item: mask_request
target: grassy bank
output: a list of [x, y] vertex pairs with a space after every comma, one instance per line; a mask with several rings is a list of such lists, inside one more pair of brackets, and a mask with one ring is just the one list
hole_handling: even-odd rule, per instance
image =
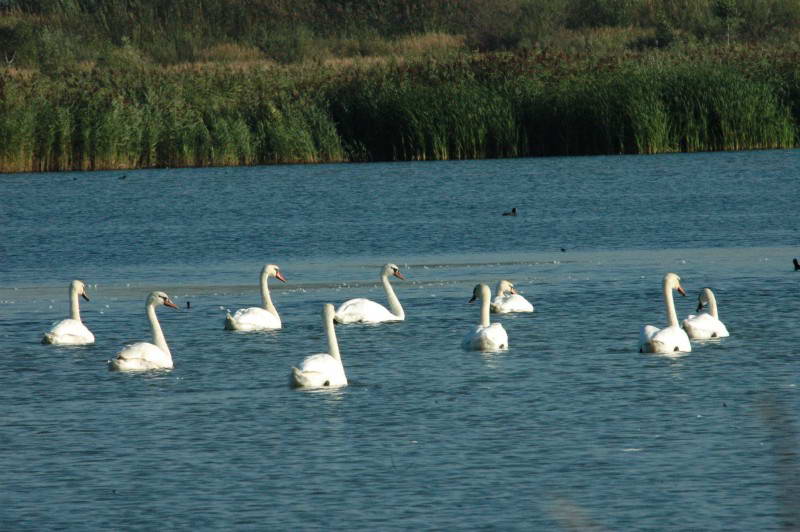
[[680, 53], [651, 52], [610, 57], [535, 54], [470, 54], [410, 61], [381, 61], [283, 66], [268, 64], [243, 68], [217, 65], [126, 69], [80, 68], [51, 75], [8, 68], [0, 72], [0, 172], [267, 164], [271, 163], [410, 160], [784, 148], [797, 146], [800, 111], [800, 70], [795, 53], [775, 54], [752, 48]]

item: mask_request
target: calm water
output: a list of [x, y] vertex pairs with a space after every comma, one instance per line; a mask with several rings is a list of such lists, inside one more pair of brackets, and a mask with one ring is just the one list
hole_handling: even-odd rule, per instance
[[[798, 282], [791, 263], [798, 250], [797, 181], [800, 150], [724, 154], [533, 159], [496, 161], [3, 175], [0, 214], [0, 395], [0, 530], [146, 530], [253, 529], [262, 530], [700, 530], [777, 530], [799, 526]], [[386, 302], [377, 278], [382, 263], [398, 263], [408, 280], [393, 283], [408, 316], [401, 324], [336, 327], [350, 387], [311, 393], [287, 386], [289, 367], [326, 346], [320, 316], [321, 304], [362, 296]], [[717, 343], [695, 344], [692, 353], [677, 358], [637, 353], [638, 330], [645, 324], [665, 325], [660, 280], [668, 270], [680, 274], [689, 297], [676, 300], [681, 318], [693, 311], [701, 287], [713, 286], [731, 337]], [[479, 307], [466, 304], [476, 282], [495, 283], [507, 277], [537, 306], [535, 314], [492, 317], [506, 326], [511, 348], [505, 353], [462, 352], [460, 338], [478, 321]], [[110, 373], [105, 362], [127, 343], [150, 339], [143, 301], [150, 290], [165, 289], [183, 310], [158, 310], [177, 367], [171, 371], [134, 374]], [[289, 282], [270, 286], [285, 327], [278, 332], [246, 334], [223, 331], [224, 311], [259, 304], [258, 272], [266, 261], [278, 264]], [[82, 302], [82, 317], [98, 338], [92, 347], [66, 348], [39, 345], [41, 333], [68, 313], [67, 284], [76, 277], [89, 282], [91, 302]], [[514, 206], [518, 217], [499, 215]]]

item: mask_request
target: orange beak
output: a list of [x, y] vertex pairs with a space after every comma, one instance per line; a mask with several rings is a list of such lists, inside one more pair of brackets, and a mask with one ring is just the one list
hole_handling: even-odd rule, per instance
[[392, 274], [396, 277], [402, 280], [405, 280], [404, 276], [398, 271], [396, 271]]
[[682, 296], [686, 296], [686, 293], [683, 288], [679, 285], [676, 289]]
[[173, 308], [178, 309], [178, 308], [171, 300], [167, 299], [164, 303], [164, 306], [167, 306]]
[[275, 276], [276, 278], [285, 283], [286, 282], [287, 282], [283, 275], [282, 275], [280, 271], [276, 271]]

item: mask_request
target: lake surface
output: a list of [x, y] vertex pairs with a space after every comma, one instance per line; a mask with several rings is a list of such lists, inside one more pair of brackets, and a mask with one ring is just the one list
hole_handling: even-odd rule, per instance
[[[3, 175], [0, 215], [0, 392], [0, 530], [690, 530], [780, 530], [800, 527], [800, 460], [798, 453], [799, 272], [793, 272], [792, 258], [799, 255], [798, 174], [800, 151], [633, 156]], [[407, 279], [393, 283], [408, 318], [399, 324], [336, 326], [349, 387], [319, 391], [292, 390], [288, 385], [289, 367], [326, 348], [320, 313], [323, 304], [362, 296], [386, 303], [377, 275], [385, 262], [396, 262]], [[637, 353], [640, 327], [666, 324], [660, 281], [669, 270], [678, 273], [689, 296], [675, 300], [680, 318], [694, 312], [700, 289], [712, 286], [731, 337], [715, 342], [693, 342], [693, 351], [680, 357]], [[537, 307], [533, 314], [492, 316], [508, 330], [510, 350], [496, 353], [463, 352], [459, 341], [479, 320], [479, 307], [466, 304], [477, 282], [494, 285], [506, 277]], [[143, 300], [154, 289], [167, 291], [180, 308], [157, 311], [176, 364], [175, 370], [133, 374], [108, 372], [106, 362], [126, 344], [150, 339]], [[259, 305], [258, 274], [265, 262], [278, 264], [288, 283], [269, 283], [284, 327], [268, 334], [223, 331], [225, 310]], [[76, 277], [89, 283], [90, 302], [81, 302], [82, 317], [98, 340], [90, 347], [41, 346], [41, 333], [68, 313], [67, 286]], [[514, 206], [520, 216], [500, 216]]]

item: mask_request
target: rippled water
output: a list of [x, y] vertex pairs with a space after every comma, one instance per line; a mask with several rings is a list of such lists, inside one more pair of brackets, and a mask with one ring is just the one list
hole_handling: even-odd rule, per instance
[[[139, 530], [174, 529], [343, 530], [424, 529], [569, 530], [771, 530], [798, 527], [798, 282], [790, 260], [797, 255], [797, 150], [740, 153], [483, 161], [2, 175], [4, 198], [0, 207], [0, 400], [4, 406], [0, 434], [0, 529]], [[299, 391], [287, 387], [289, 368], [326, 345], [320, 315], [322, 304], [362, 296], [386, 302], [377, 278], [382, 263], [397, 262], [408, 280], [393, 283], [408, 316], [404, 323], [336, 327], [350, 386], [339, 390]], [[668, 270], [680, 274], [689, 297], [676, 300], [680, 317], [693, 311], [701, 287], [712, 286], [731, 336], [719, 342], [694, 343], [692, 353], [674, 358], [636, 352], [641, 325], [665, 325], [660, 280]], [[487, 354], [461, 351], [460, 339], [478, 320], [479, 308], [467, 304], [475, 282], [495, 283], [509, 277], [537, 309], [532, 315], [492, 316], [505, 325], [511, 346], [507, 352]], [[176, 363], [175, 370], [140, 374], [110, 373], [104, 364], [125, 344], [149, 338], [143, 300], [152, 289], [165, 289], [182, 309], [158, 311]], [[223, 331], [224, 310], [259, 304], [258, 273], [264, 262], [279, 263], [288, 283], [270, 283], [285, 328], [272, 334]], [[82, 317], [98, 338], [94, 346], [67, 349], [37, 343], [50, 323], [67, 315], [67, 285], [74, 277], [88, 281], [91, 301], [82, 303]], [[499, 215], [514, 206], [518, 217]]]

